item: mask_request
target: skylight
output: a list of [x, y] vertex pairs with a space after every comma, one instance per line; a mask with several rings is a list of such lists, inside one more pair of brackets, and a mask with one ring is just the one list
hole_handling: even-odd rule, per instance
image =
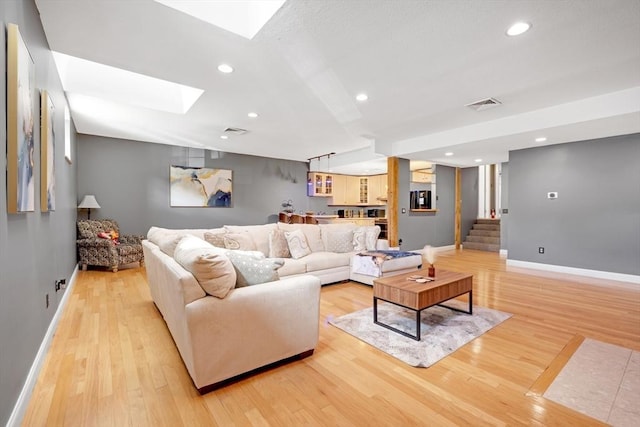
[[287, 0], [179, 0], [153, 0], [159, 3], [246, 38], [251, 40]]
[[107, 100], [117, 103], [181, 114], [185, 114], [202, 94], [203, 90], [159, 79], [117, 68], [56, 52], [52, 52], [65, 92], [71, 93], [80, 93], [95, 98]]

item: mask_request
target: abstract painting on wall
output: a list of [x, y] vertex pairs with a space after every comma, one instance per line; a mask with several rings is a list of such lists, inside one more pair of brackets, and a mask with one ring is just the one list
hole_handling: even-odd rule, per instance
[[41, 93], [41, 190], [41, 212], [55, 211], [55, 144], [54, 121], [54, 107], [50, 97], [44, 89]]
[[7, 196], [7, 208], [9, 213], [15, 213], [33, 211], [35, 203], [35, 193], [34, 170], [35, 163], [34, 150], [34, 82], [35, 66], [26, 45], [19, 32], [17, 24], [7, 24], [7, 31]]
[[178, 166], [171, 166], [170, 171], [170, 207], [231, 207], [232, 195], [232, 170]]

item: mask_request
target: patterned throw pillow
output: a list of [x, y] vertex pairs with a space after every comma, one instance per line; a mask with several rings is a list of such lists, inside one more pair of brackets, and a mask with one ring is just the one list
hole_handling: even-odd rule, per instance
[[232, 263], [237, 275], [236, 288], [248, 286], [275, 281], [279, 280], [277, 269], [283, 265], [284, 261], [280, 259], [263, 258], [261, 259], [241, 251], [227, 251], [226, 254]]
[[340, 231], [330, 231], [327, 236], [327, 251], [337, 253], [345, 253], [354, 251], [353, 238], [353, 232], [350, 230], [342, 230]]
[[310, 249], [305, 236], [301, 229], [297, 229], [299, 230], [285, 232], [285, 236], [289, 249], [292, 258], [297, 259], [301, 258], [311, 253], [311, 249]]
[[358, 227], [357, 229], [353, 231], [353, 244], [354, 250], [359, 252], [362, 251], [366, 250], [366, 242], [365, 227]]
[[238, 233], [227, 233], [223, 235], [224, 247], [227, 249], [237, 250], [254, 251], [256, 250], [256, 246], [251, 237], [249, 233], [243, 232]]
[[205, 232], [204, 235], [204, 240], [216, 247], [223, 248], [225, 248], [224, 237], [226, 235], [226, 231], [224, 232], [215, 233], [209, 232]]
[[366, 227], [365, 234], [365, 243], [367, 251], [373, 251], [377, 249], [377, 240], [381, 230], [379, 226], [370, 226]]
[[291, 258], [291, 254], [288, 245], [284, 232], [284, 231], [276, 229], [271, 231], [269, 235], [269, 258]]

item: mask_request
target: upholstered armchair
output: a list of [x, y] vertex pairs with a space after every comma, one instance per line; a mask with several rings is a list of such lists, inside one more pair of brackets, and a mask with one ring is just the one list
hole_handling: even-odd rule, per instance
[[141, 242], [144, 236], [128, 235], [119, 235], [119, 228], [116, 220], [106, 219], [100, 220], [81, 220], [77, 221], [78, 236], [77, 243], [78, 255], [82, 270], [86, 270], [88, 265], [108, 267], [117, 272], [119, 266], [130, 263], [138, 262], [140, 266], [144, 266], [144, 257]]

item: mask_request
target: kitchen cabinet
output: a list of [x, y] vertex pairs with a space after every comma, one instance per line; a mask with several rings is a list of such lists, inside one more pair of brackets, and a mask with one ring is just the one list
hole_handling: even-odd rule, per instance
[[384, 206], [387, 202], [387, 174], [382, 175], [362, 176], [340, 175], [333, 175], [332, 180], [333, 189], [331, 194], [332, 200], [328, 205], [339, 206]]
[[426, 169], [424, 170], [416, 170], [411, 172], [411, 181], [418, 183], [435, 183], [435, 174], [431, 172], [431, 169]]
[[331, 197], [333, 193], [334, 184], [333, 183], [334, 175], [316, 172], [308, 172], [307, 189], [307, 195], [313, 197]]

